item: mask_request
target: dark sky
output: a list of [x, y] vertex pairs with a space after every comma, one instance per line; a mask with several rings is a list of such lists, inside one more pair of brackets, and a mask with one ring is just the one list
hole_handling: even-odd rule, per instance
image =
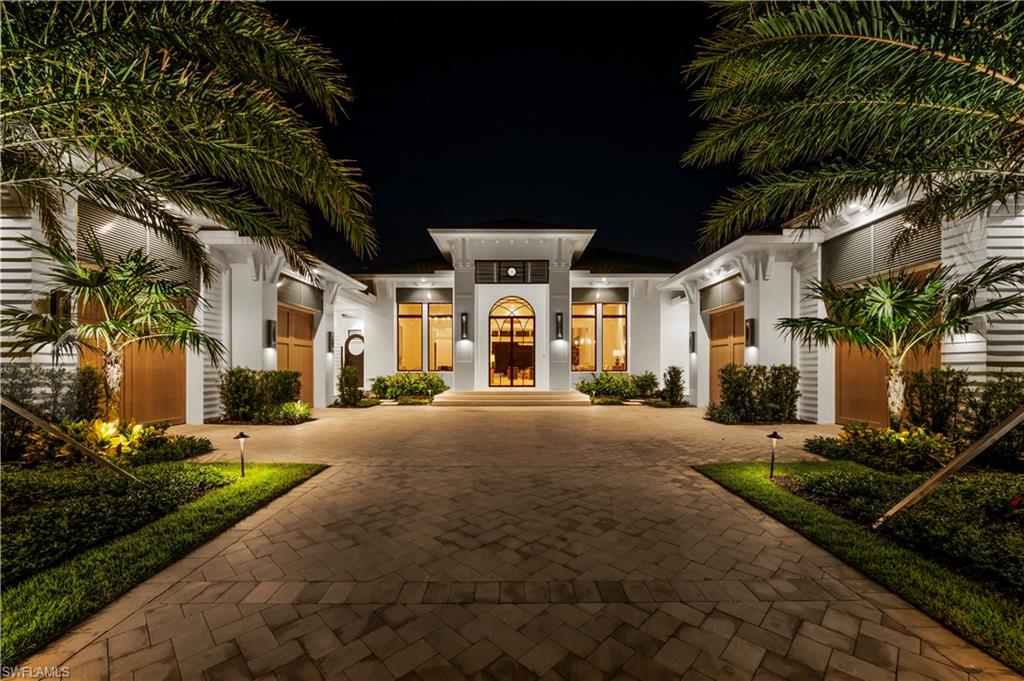
[[[357, 160], [374, 195], [374, 220], [383, 246], [375, 264], [389, 264], [435, 254], [426, 227], [506, 218], [523, 218], [598, 229], [594, 244], [613, 249], [685, 260], [694, 257], [693, 237], [706, 208], [733, 179], [733, 170], [680, 168], [679, 158], [700, 125], [681, 79], [681, 69], [695, 51], [696, 41], [712, 29], [707, 6], [696, 3], [514, 3], [292, 3], [271, 5], [292, 26], [305, 28], [338, 54], [357, 98], [348, 109], [349, 119], [324, 132], [335, 155]], [[313, 241], [315, 252], [355, 273], [361, 267], [335, 234], [324, 230]]]

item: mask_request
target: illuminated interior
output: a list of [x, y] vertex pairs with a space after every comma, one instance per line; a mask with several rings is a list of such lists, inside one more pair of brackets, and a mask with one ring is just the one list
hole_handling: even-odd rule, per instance
[[596, 304], [572, 304], [571, 334], [572, 352], [572, 371], [596, 371], [597, 352], [596, 317]]
[[503, 386], [510, 387], [535, 387], [535, 318], [533, 309], [524, 299], [517, 297], [507, 297], [498, 301], [492, 308], [489, 315], [489, 385], [493, 387]]
[[398, 371], [423, 371], [423, 350], [422, 346], [423, 334], [423, 324], [421, 303], [399, 303], [398, 308], [397, 341], [397, 363]]
[[602, 371], [627, 371], [627, 334], [626, 303], [603, 303], [602, 308]]
[[453, 327], [452, 304], [448, 303], [428, 304], [428, 355], [430, 371], [451, 371], [453, 367]]

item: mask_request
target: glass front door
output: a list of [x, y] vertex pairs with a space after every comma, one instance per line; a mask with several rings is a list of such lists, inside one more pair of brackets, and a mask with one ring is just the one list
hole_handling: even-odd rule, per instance
[[492, 307], [489, 318], [489, 386], [494, 387], [535, 387], [535, 320], [533, 308], [523, 299], [516, 297], [508, 297], [500, 300]]

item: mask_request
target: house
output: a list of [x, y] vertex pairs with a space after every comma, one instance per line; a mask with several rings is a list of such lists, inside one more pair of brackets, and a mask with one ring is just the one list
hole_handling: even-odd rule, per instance
[[[663, 291], [684, 290], [688, 301], [690, 335], [687, 374], [691, 399], [701, 406], [719, 400], [718, 370], [727, 363], [791, 364], [800, 370], [798, 418], [820, 423], [860, 421], [886, 424], [886, 366], [881, 359], [847, 348], [828, 348], [797, 344], [776, 332], [775, 323], [781, 317], [826, 316], [821, 302], [807, 296], [806, 285], [817, 278], [848, 284], [897, 268], [929, 269], [938, 266], [952, 266], [955, 276], [962, 276], [986, 260], [1000, 256], [1011, 261], [1024, 261], [1024, 201], [1011, 199], [1006, 206], [995, 206], [989, 214], [968, 217], [928, 233], [920, 233], [894, 253], [893, 241], [902, 226], [906, 198], [879, 205], [853, 204], [819, 230], [780, 229], [777, 233], [744, 235], [659, 284]], [[993, 371], [1024, 371], [1024, 314], [990, 319], [970, 333], [946, 339], [941, 348], [911, 358], [911, 367], [947, 366], [968, 371], [973, 381], [982, 381]]]

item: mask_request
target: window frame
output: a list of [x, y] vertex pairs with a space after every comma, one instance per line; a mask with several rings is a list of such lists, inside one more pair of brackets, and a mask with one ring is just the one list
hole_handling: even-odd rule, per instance
[[[600, 304], [600, 323], [601, 329], [599, 349], [601, 361], [601, 370], [610, 373], [628, 373], [629, 369], [629, 324], [628, 320], [629, 302], [604, 302]], [[605, 319], [621, 319], [623, 332], [623, 368], [619, 369], [605, 368], [604, 356], [603, 352], [605, 347]], [[622, 314], [605, 314], [605, 308], [612, 305], [619, 305], [623, 306], [623, 310]]]
[[[396, 373], [420, 373], [424, 371], [425, 358], [424, 355], [424, 322], [423, 318], [424, 314], [423, 303], [396, 303], [396, 327], [395, 345]], [[420, 357], [419, 368], [411, 369], [403, 369], [401, 360], [402, 346], [399, 337], [402, 319], [419, 319], [419, 351]], [[403, 306], [413, 306], [414, 304], [419, 310], [418, 314], [406, 313], [404, 315], [401, 311]]]
[[[570, 334], [572, 333], [573, 327], [573, 322], [577, 319], [585, 319], [593, 321], [593, 329], [594, 359], [592, 368], [576, 368], [572, 363], [572, 357], [570, 352], [570, 372], [598, 372], [600, 353], [599, 320], [598, 313], [599, 305], [595, 302], [585, 302], [579, 303], [573, 302], [570, 306]], [[593, 310], [593, 314], [576, 314], [575, 310], [577, 306], [584, 306], [589, 307]]]
[[[433, 372], [449, 372], [454, 370], [454, 303], [440, 303], [421, 303], [424, 307], [427, 320], [425, 340], [428, 345], [426, 358], [427, 370]], [[431, 332], [433, 325], [435, 319], [446, 319], [450, 321], [449, 328], [449, 335], [448, 339], [452, 361], [452, 365], [446, 369], [439, 369], [436, 365], [436, 357], [431, 357]], [[436, 306], [443, 306], [447, 306], [449, 310], [448, 314], [431, 314], [430, 308]]]

